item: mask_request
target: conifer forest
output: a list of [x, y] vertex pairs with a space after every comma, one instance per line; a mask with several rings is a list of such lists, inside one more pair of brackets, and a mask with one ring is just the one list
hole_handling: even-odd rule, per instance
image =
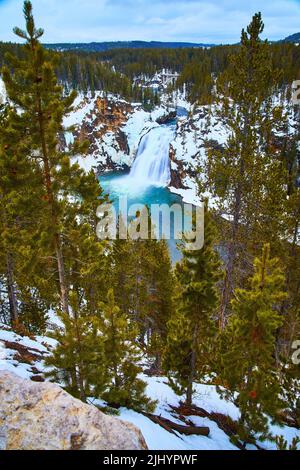
[[[159, 23], [163, 35], [151, 38], [160, 42], [128, 41], [145, 38], [124, 20], [124, 36], [113, 23], [108, 37], [99, 30], [94, 42], [85, 41], [82, 31], [73, 30], [73, 41], [54, 25], [56, 1], [42, 14], [37, 1], [0, 1], [1, 28], [8, 22], [15, 36], [0, 35], [0, 450], [57, 450], [62, 449], [192, 451], [213, 450], [300, 451], [300, 35], [277, 39], [267, 5], [259, 12], [247, 10], [248, 23], [243, 20], [235, 41], [207, 40], [201, 29], [193, 36], [183, 36], [173, 20], [172, 36], [163, 36], [164, 22]], [[171, 14], [171, 2], [153, 1], [153, 29], [164, 8]], [[107, 19], [111, 7], [121, 2], [88, 1], [92, 18], [95, 3]], [[181, 3], [183, 8], [204, 8], [201, 0]], [[74, 10], [63, 17], [69, 28], [79, 2], [74, 2]], [[290, 35], [294, 32], [292, 25], [284, 24]], [[300, 3], [294, 5], [300, 21]]]

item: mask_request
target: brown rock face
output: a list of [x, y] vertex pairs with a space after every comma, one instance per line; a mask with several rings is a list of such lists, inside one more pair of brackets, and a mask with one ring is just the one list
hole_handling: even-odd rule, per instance
[[177, 168], [176, 170], [175, 170], [171, 168], [171, 177], [170, 186], [174, 187], [178, 189], [185, 189], [185, 187], [183, 183], [182, 182], [186, 175], [186, 172], [184, 168], [183, 162], [177, 159], [176, 158], [176, 153], [171, 144], [170, 146], [170, 150], [169, 155], [170, 161], [175, 163]]
[[131, 105], [125, 102], [118, 102], [110, 101], [106, 98], [98, 98], [96, 103], [97, 105], [98, 115], [100, 122], [106, 126], [106, 132], [110, 131], [113, 132], [118, 128], [125, 124], [128, 118], [128, 114], [132, 113], [132, 109]]
[[69, 395], [57, 385], [50, 383], [38, 383], [22, 379], [10, 372], [0, 371], [0, 450], [96, 450], [137, 450], [148, 449], [140, 431], [134, 425], [104, 414], [95, 407], [85, 404]]
[[99, 98], [96, 101], [94, 111], [89, 115], [87, 115], [77, 134], [80, 140], [90, 140], [90, 146], [89, 153], [93, 153], [97, 151], [96, 140], [100, 140], [103, 135], [109, 132], [113, 133], [116, 137], [116, 140], [119, 145], [119, 149], [129, 155], [129, 149], [126, 135], [124, 133], [120, 128], [127, 122], [129, 114], [133, 112], [131, 105], [123, 101], [117, 102], [111, 101], [106, 98]]
[[[88, 154], [95, 158], [95, 167], [99, 173], [109, 170], [127, 170], [128, 168], [124, 162], [118, 162], [118, 158], [113, 157], [119, 154], [130, 155], [130, 151], [126, 134], [123, 132], [122, 128], [126, 123], [133, 111], [132, 105], [123, 100], [115, 100], [111, 98], [103, 97], [98, 97], [94, 102], [93, 107], [89, 114], [86, 114], [83, 119], [74, 132], [74, 137], [80, 141], [88, 140], [89, 144]], [[105, 138], [110, 135], [113, 136], [109, 145], [103, 145]]]

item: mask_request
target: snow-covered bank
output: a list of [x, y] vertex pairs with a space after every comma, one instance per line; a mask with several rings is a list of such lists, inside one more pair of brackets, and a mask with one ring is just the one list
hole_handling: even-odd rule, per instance
[[[209, 437], [199, 436], [194, 435], [188, 436], [170, 433], [151, 421], [146, 417], [131, 410], [121, 409], [120, 417], [125, 420], [129, 421], [138, 426], [142, 431], [148, 447], [153, 450], [165, 450], [169, 449], [176, 450], [238, 450], [235, 446], [229, 442], [229, 438], [218, 426], [216, 423], [206, 418], [201, 418], [197, 416], [187, 417], [197, 426], [208, 426], [210, 430]], [[170, 388], [165, 377], [150, 377], [143, 375], [142, 377], [147, 383], [147, 395], [158, 401], [158, 403], [155, 414], [168, 419], [179, 424], [183, 423], [176, 417], [170, 406], [178, 406], [181, 398]], [[209, 412], [213, 411], [226, 412], [234, 418], [238, 417], [238, 411], [234, 406], [229, 403], [224, 403], [219, 397], [215, 390], [215, 386], [196, 385], [195, 405], [204, 408]]]
[[198, 190], [197, 186], [195, 182], [192, 178], [188, 177], [187, 176], [184, 180], [184, 184], [186, 187], [186, 189], [180, 188], [176, 188], [172, 186], [169, 187], [169, 190], [173, 193], [179, 195], [182, 199], [184, 203], [189, 204], [195, 205], [197, 206], [201, 204], [201, 199], [198, 194]]
[[181, 196], [184, 202], [196, 205], [201, 204], [201, 197], [205, 196], [209, 198], [211, 206], [213, 203], [209, 194], [198, 194], [198, 187], [193, 175], [197, 174], [201, 181], [201, 170], [205, 168], [207, 153], [207, 149], [211, 147], [222, 147], [225, 143], [229, 135], [229, 131], [223, 123], [216, 116], [216, 106], [191, 106], [182, 98], [182, 104], [188, 112], [187, 117], [180, 117], [177, 122], [177, 127], [175, 137], [171, 143], [172, 153], [172, 159], [171, 166], [174, 173], [180, 175], [181, 187], [170, 186], [170, 191]]

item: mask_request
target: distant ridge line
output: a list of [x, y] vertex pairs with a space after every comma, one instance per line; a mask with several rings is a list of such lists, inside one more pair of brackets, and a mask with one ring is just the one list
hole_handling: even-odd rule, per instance
[[212, 47], [216, 44], [197, 43], [183, 42], [172, 42], [150, 41], [112, 41], [110, 42], [101, 42], [79, 43], [49, 43], [43, 44], [46, 48], [50, 49], [59, 50], [77, 50], [98, 52], [99, 51], [106, 51], [115, 49], [126, 48], [146, 49], [151, 48], [171, 49], [174, 48], [195, 48]]

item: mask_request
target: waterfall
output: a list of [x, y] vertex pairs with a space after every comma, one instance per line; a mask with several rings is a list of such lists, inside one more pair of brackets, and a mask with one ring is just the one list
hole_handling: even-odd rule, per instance
[[170, 143], [174, 137], [174, 126], [166, 125], [162, 125], [153, 129], [141, 139], [135, 161], [133, 163], [129, 176], [129, 178], [135, 181], [139, 185], [149, 186], [153, 185], [163, 187], [167, 186], [170, 181], [170, 172], [169, 149]]

